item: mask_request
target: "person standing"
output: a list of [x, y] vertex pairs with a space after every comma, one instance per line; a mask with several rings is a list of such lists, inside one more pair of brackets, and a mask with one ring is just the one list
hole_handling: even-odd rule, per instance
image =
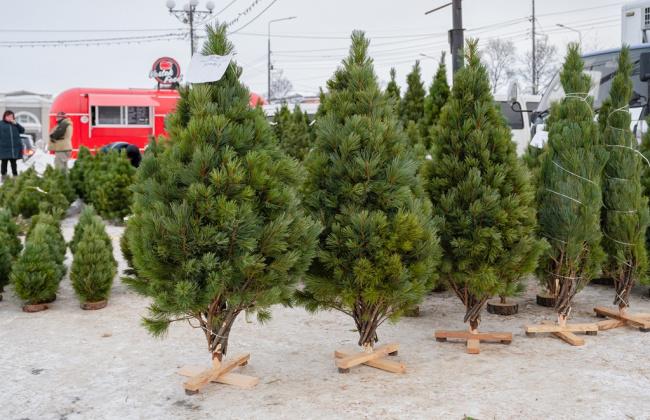
[[67, 172], [68, 168], [68, 161], [70, 158], [72, 150], [72, 144], [73, 126], [71, 121], [64, 112], [58, 112], [56, 118], [57, 124], [50, 134], [48, 150], [54, 152], [55, 156], [55, 167], [64, 171]]
[[17, 159], [22, 158], [23, 148], [23, 144], [20, 135], [24, 133], [24, 128], [16, 122], [14, 111], [6, 110], [3, 115], [2, 120], [0, 123], [0, 158], [1, 162], [0, 167], [1, 177], [4, 182], [7, 174], [7, 164], [11, 163], [12, 174], [14, 177], [18, 175], [17, 168]]

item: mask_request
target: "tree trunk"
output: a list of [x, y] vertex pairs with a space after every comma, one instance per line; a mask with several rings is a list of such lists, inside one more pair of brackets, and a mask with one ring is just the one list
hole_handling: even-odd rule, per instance
[[507, 299], [506, 296], [502, 296], [504, 295], [500, 296], [500, 302], [501, 304], [505, 304], [507, 303]]
[[[634, 283], [633, 273], [631, 268], [626, 264], [626, 267], [620, 275], [616, 277], [614, 277], [615, 281], [615, 285], [616, 293], [614, 300], [614, 304], [619, 306], [619, 310], [624, 311], [629, 305], [629, 295]], [[631, 261], [627, 262], [631, 265], [633, 265]]]
[[215, 331], [210, 328], [211, 323], [207, 322], [207, 328], [211, 331], [205, 331], [206, 336], [208, 343], [209, 350], [212, 354], [212, 359], [217, 358], [220, 362], [225, 354], [226, 355], [228, 348], [229, 333], [236, 318], [240, 311], [230, 311], [220, 314], [213, 314], [213, 318], [216, 318], [221, 322], [216, 324], [221, 326]]
[[355, 305], [353, 316], [360, 337], [358, 343], [358, 345], [365, 348], [374, 346], [374, 343], [378, 342], [378, 337], [376, 331], [378, 327], [380, 314], [379, 306], [369, 306], [368, 308], [360, 298]]

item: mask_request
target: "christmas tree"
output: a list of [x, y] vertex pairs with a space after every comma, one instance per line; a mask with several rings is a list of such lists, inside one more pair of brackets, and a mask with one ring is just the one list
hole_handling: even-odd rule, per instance
[[[641, 179], [642, 190], [645, 197], [650, 197], [650, 162], [650, 139], [650, 130], [646, 130], [646, 131], [643, 135], [639, 150], [647, 160], [642, 172]], [[646, 229], [646, 249], [650, 249], [650, 229]], [[646, 127], [650, 127], [650, 116], [645, 118]]]
[[49, 193], [60, 193], [65, 197], [69, 205], [78, 197], [68, 175], [63, 170], [55, 168], [52, 166], [47, 166], [43, 174], [42, 188]]
[[59, 282], [63, 279], [67, 270], [65, 263], [64, 264], [67, 246], [61, 230], [59, 218], [50, 214], [44, 213], [40, 213], [32, 218], [30, 226], [26, 235], [26, 241], [29, 242], [38, 229], [45, 231], [45, 242], [47, 243], [49, 251], [49, 256], [56, 264], [58, 268], [58, 274], [57, 278]]
[[87, 200], [86, 176], [91, 169], [94, 163], [94, 157], [88, 148], [82, 145], [79, 149], [78, 154], [73, 166], [70, 171], [70, 181], [77, 195], [83, 200]]
[[424, 101], [424, 113], [421, 125], [422, 134], [425, 139], [424, 145], [428, 151], [431, 146], [431, 128], [437, 124], [441, 111], [447, 100], [450, 94], [450, 88], [447, 81], [447, 74], [445, 62], [445, 53], [442, 51], [440, 62], [431, 85], [427, 96]]
[[583, 72], [584, 67], [577, 45], [571, 43], [559, 78], [566, 94], [563, 100], [552, 105], [547, 125], [549, 129], [549, 140], [541, 161], [539, 176], [539, 188], [537, 196], [539, 232], [551, 245], [538, 269], [538, 276], [550, 295], [556, 299], [555, 307], [560, 325], [564, 324], [570, 311], [572, 299], [591, 279], [600, 269], [604, 256], [601, 246], [600, 215], [602, 205], [601, 186], [601, 176], [607, 157], [607, 151], [600, 145], [598, 125], [594, 121], [592, 99], [588, 94], [590, 87], [590, 77]]
[[[212, 357], [220, 360], [227, 351], [230, 330], [238, 315], [243, 311], [255, 313], [260, 321], [268, 320], [272, 304], [290, 304], [297, 281], [303, 276], [314, 255], [319, 226], [303, 214], [295, 186], [302, 182], [303, 174], [298, 163], [281, 152], [261, 109], [249, 108], [249, 90], [238, 80], [243, 70], [232, 62], [220, 81], [194, 85], [189, 89], [184, 89], [176, 111], [169, 119], [169, 144], [157, 154], [147, 154], [138, 170], [132, 217], [128, 221], [128, 241], [137, 275], [128, 282], [136, 291], [154, 299], [144, 325], [157, 337], [166, 332], [170, 323], [180, 320], [191, 320], [202, 327]], [[227, 25], [208, 27], [208, 38], [202, 50], [205, 55], [228, 55], [234, 47], [226, 38]]]
[[417, 165], [398, 122], [392, 102], [380, 89], [368, 51], [369, 42], [362, 32], [354, 31], [349, 55], [327, 83], [328, 91], [321, 103], [323, 114], [317, 121], [317, 141], [306, 162], [309, 173], [305, 188], [305, 206], [326, 226], [320, 237], [320, 249], [304, 282], [306, 287], [297, 295], [308, 310], [334, 309], [353, 317], [359, 336], [358, 344], [369, 350], [378, 339], [377, 327], [387, 320], [396, 320], [407, 310], [415, 306], [429, 289], [439, 259], [439, 246], [428, 200], [419, 198], [424, 194], [416, 172]]
[[630, 128], [631, 116], [627, 108], [632, 94], [632, 66], [629, 55], [629, 48], [624, 47], [619, 55], [618, 70], [612, 82], [609, 97], [602, 106], [599, 115], [604, 144], [609, 152], [609, 158], [604, 168], [603, 191], [602, 245], [608, 257], [603, 270], [606, 275], [613, 278], [616, 288], [614, 303], [623, 311], [629, 306], [629, 294], [636, 281], [646, 278], [647, 260], [645, 244], [645, 236], [649, 220], [648, 200], [643, 194], [641, 177], [647, 164], [637, 150], [638, 144]]
[[[51, 249], [48, 239], [49, 232], [46, 224], [40, 224], [33, 231], [33, 233], [26, 242], [24, 250], [14, 265], [10, 276], [16, 295], [25, 302], [25, 311], [47, 309], [42, 303], [50, 300], [56, 293], [59, 287], [60, 271]], [[41, 305], [36, 309], [29, 309], [33, 305]]]
[[93, 306], [92, 304], [103, 303], [108, 299], [117, 268], [117, 264], [113, 256], [112, 246], [105, 239], [107, 235], [103, 226], [91, 222], [85, 226], [80, 241], [76, 244], [74, 257], [71, 268], [70, 277], [74, 291], [81, 301], [83, 309], [87, 309], [103, 307], [102, 305]]
[[395, 68], [390, 68], [390, 80], [386, 87], [386, 93], [393, 102], [396, 110], [398, 110], [400, 106], [400, 102], [401, 98], [400, 88], [396, 81], [396, 72]]
[[287, 139], [289, 127], [292, 121], [292, 114], [288, 107], [287, 103], [283, 103], [278, 111], [274, 115], [272, 120], [273, 122], [273, 130], [279, 143], [281, 147], [284, 147], [284, 141]]
[[307, 156], [311, 147], [312, 141], [307, 114], [302, 112], [299, 106], [295, 105], [294, 109], [289, 121], [285, 126], [285, 131], [283, 137], [279, 140], [281, 141], [280, 145], [287, 154], [301, 161]]
[[22, 249], [22, 244], [18, 236], [19, 232], [19, 228], [9, 211], [5, 209], [0, 209], [0, 302], [2, 299], [3, 288], [10, 282], [10, 275], [13, 263], [20, 253]]
[[87, 227], [91, 226], [102, 239], [105, 243], [107, 247], [112, 247], [112, 242], [110, 237], [106, 232], [104, 223], [101, 218], [97, 215], [93, 206], [89, 205], [84, 208], [74, 229], [73, 237], [69, 245], [71, 251], [74, 255], [76, 253], [76, 249], [83, 236], [83, 233]]
[[439, 231], [443, 250], [442, 276], [466, 307], [465, 322], [469, 322], [471, 332], [479, 327], [481, 310], [488, 299], [496, 294], [507, 295], [517, 290], [516, 284], [525, 275], [533, 271], [544, 245], [534, 237], [535, 223], [534, 194], [525, 169], [517, 159], [515, 145], [512, 141], [509, 127], [494, 102], [486, 70], [480, 61], [476, 41], [467, 41], [466, 66], [456, 73], [450, 96], [440, 115], [440, 120], [434, 130], [433, 161], [427, 161], [423, 169], [423, 178], [433, 204], [434, 214], [444, 219]]
[[407, 89], [400, 103], [400, 115], [402, 122], [406, 126], [410, 120], [419, 125], [424, 116], [424, 104], [426, 92], [421, 77], [420, 61], [416, 61], [411, 72], [407, 76]]
[[134, 181], [135, 170], [124, 152], [111, 151], [100, 153], [94, 157], [94, 162], [84, 176], [84, 181], [86, 190], [85, 195], [88, 202], [93, 205], [98, 213], [106, 219], [121, 219], [129, 214], [132, 197], [131, 187]]

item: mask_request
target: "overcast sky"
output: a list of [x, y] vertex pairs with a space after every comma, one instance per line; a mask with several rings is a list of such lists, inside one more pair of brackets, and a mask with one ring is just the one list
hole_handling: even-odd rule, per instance
[[[257, 18], [231, 37], [236, 47], [237, 62], [244, 67], [243, 80], [254, 91], [266, 95], [267, 21], [296, 15], [296, 20], [274, 23], [272, 29], [273, 63], [293, 84], [295, 91], [305, 94], [317, 93], [346, 53], [352, 29], [365, 29], [371, 39], [371, 50], [379, 80], [386, 82], [391, 65], [397, 68], [398, 82], [405, 84], [406, 75], [415, 60], [422, 59], [423, 74], [428, 84], [437, 66], [437, 58], [442, 50], [448, 51], [447, 32], [451, 25], [451, 8], [446, 8], [426, 16], [424, 12], [447, 2], [447, 0], [274, 0], [258, 0], [258, 4], [231, 26], [235, 30]], [[148, 75], [152, 62], [160, 56], [174, 56], [184, 68], [190, 60], [189, 40], [176, 39], [133, 44], [63, 47], [7, 48], [8, 41], [40, 41], [143, 37], [180, 32], [185, 26], [167, 12], [164, 0], [0, 0], [2, 19], [0, 30], [0, 92], [23, 90], [55, 94], [72, 87], [153, 87]], [[567, 43], [577, 40], [579, 34], [557, 27], [558, 22], [581, 30], [585, 50], [609, 48], [620, 45], [620, 10], [625, 1], [603, 0], [536, 0], [538, 31], [556, 44], [563, 55]], [[483, 42], [491, 38], [513, 39], [520, 55], [531, 48], [530, 28], [531, 0], [463, 0], [463, 23], [468, 37], [478, 37]], [[236, 0], [215, 19], [230, 21], [255, 0]], [[215, 12], [227, 6], [233, 0], [217, 0]], [[419, 54], [430, 54], [435, 60], [423, 57]], [[176, 0], [179, 7], [188, 0]], [[201, 8], [207, 3], [201, 0]], [[257, 17], [269, 5], [269, 9]]]

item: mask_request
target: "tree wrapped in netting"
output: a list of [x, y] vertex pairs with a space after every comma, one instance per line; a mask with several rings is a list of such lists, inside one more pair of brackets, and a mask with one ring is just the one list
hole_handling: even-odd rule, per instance
[[[641, 182], [643, 190], [643, 195], [646, 197], [650, 197], [650, 130], [647, 130], [643, 135], [639, 150], [647, 160], [646, 163], [647, 163], [643, 170], [641, 178]], [[646, 249], [650, 249], [650, 229], [646, 229]], [[647, 116], [645, 122], [647, 127], [650, 127], [650, 116]]]
[[432, 139], [431, 134], [431, 130], [438, 122], [441, 111], [447, 100], [450, 94], [450, 88], [447, 79], [447, 74], [445, 60], [445, 53], [442, 52], [438, 68], [434, 76], [432, 83], [429, 88], [428, 94], [425, 98], [424, 103], [424, 112], [421, 124], [421, 131], [425, 140], [424, 145], [428, 151], [431, 147]]
[[[227, 350], [230, 330], [241, 311], [256, 313], [260, 322], [269, 319], [271, 305], [291, 303], [297, 281], [302, 277], [313, 258], [320, 226], [310, 218], [304, 215], [296, 186], [302, 182], [304, 175], [297, 161], [286, 156], [280, 149], [261, 109], [249, 108], [249, 90], [238, 80], [243, 70], [231, 62], [221, 80], [183, 89], [177, 110], [168, 121], [169, 144], [159, 153], [146, 155], [138, 171], [132, 216], [128, 221], [128, 243], [137, 275], [127, 282], [138, 292], [153, 299], [143, 325], [155, 336], [165, 334], [171, 322], [189, 320], [205, 334], [210, 353], [220, 361]], [[228, 55], [234, 46], [226, 39], [227, 25], [208, 26], [208, 38], [203, 48], [203, 54]]]
[[466, 310], [464, 321], [469, 322], [471, 331], [478, 329], [481, 310], [488, 299], [495, 295], [506, 295], [517, 291], [517, 284], [523, 276], [533, 271], [545, 243], [536, 239], [534, 233], [536, 223], [534, 203], [534, 192], [525, 169], [517, 159], [515, 145], [512, 141], [509, 126], [494, 102], [486, 69], [480, 62], [476, 40], [467, 41], [466, 66], [456, 73], [450, 96], [440, 115], [439, 123], [434, 130], [433, 160], [425, 163], [422, 175], [433, 205], [434, 214], [444, 219], [439, 230], [443, 254], [441, 275], [465, 306]]
[[399, 110], [400, 106], [401, 96], [400, 88], [396, 80], [396, 72], [395, 68], [390, 68], [390, 80], [386, 87], [386, 93], [391, 100], [392, 100], [396, 110]]
[[577, 44], [570, 44], [560, 76], [561, 83], [566, 94], [562, 100], [552, 104], [547, 124], [549, 132], [548, 142], [541, 160], [538, 178], [539, 186], [537, 195], [539, 232], [551, 245], [538, 268], [538, 278], [554, 301], [560, 324], [565, 323], [570, 311], [572, 298], [600, 271], [605, 255], [600, 244], [601, 238], [600, 222], [602, 202], [601, 181], [603, 169], [609, 155], [600, 142], [599, 127], [595, 121], [592, 106], [593, 99], [589, 96], [590, 78], [583, 72], [584, 68]]
[[113, 255], [112, 243], [106, 241], [107, 234], [103, 225], [95, 223], [91, 220], [83, 228], [80, 240], [76, 243], [74, 256], [70, 272], [70, 277], [73, 288], [84, 309], [98, 309], [104, 306], [110, 294], [112, 285], [117, 269], [117, 264]]
[[34, 305], [39, 305], [52, 299], [59, 287], [60, 275], [60, 270], [51, 249], [48, 239], [49, 232], [45, 224], [39, 224], [33, 231], [32, 235], [27, 239], [24, 250], [15, 263], [10, 276], [16, 294], [25, 304], [24, 310], [41, 310], [47, 307], [41, 306], [37, 309], [29, 309]]
[[411, 71], [407, 76], [407, 88], [400, 103], [400, 117], [405, 127], [410, 120], [419, 125], [424, 116], [424, 104], [426, 93], [421, 76], [420, 62], [417, 59]]
[[131, 164], [124, 151], [111, 150], [107, 152], [100, 152], [94, 158], [93, 163], [85, 174], [84, 181], [86, 190], [85, 195], [87, 201], [93, 205], [98, 213], [105, 219], [122, 219], [129, 214], [132, 197], [131, 187], [134, 181], [136, 170]]
[[417, 305], [429, 289], [439, 260], [439, 246], [430, 203], [423, 195], [422, 186], [416, 174], [417, 164], [400, 125], [391, 101], [379, 88], [371, 59], [368, 55], [369, 42], [362, 32], [354, 31], [349, 55], [327, 83], [328, 91], [321, 103], [323, 113], [317, 121], [317, 141], [306, 162], [309, 173], [304, 190], [305, 206], [326, 226], [320, 237], [320, 249], [298, 296], [308, 310], [334, 309], [353, 317], [359, 336], [358, 345], [370, 349], [378, 339], [377, 329], [385, 320], [397, 320], [404, 312]]
[[624, 47], [619, 56], [617, 73], [612, 82], [609, 98], [604, 102], [600, 110], [599, 119], [604, 143], [610, 155], [605, 166], [603, 179], [602, 246], [608, 257], [602, 269], [606, 276], [613, 278], [616, 290], [614, 302], [623, 311], [629, 306], [629, 295], [632, 288], [637, 281], [646, 279], [647, 261], [645, 237], [649, 221], [648, 201], [644, 195], [641, 177], [647, 165], [643, 157], [638, 151], [638, 144], [634, 135], [630, 129], [631, 117], [628, 107], [632, 93], [632, 66], [629, 55], [629, 48]]

